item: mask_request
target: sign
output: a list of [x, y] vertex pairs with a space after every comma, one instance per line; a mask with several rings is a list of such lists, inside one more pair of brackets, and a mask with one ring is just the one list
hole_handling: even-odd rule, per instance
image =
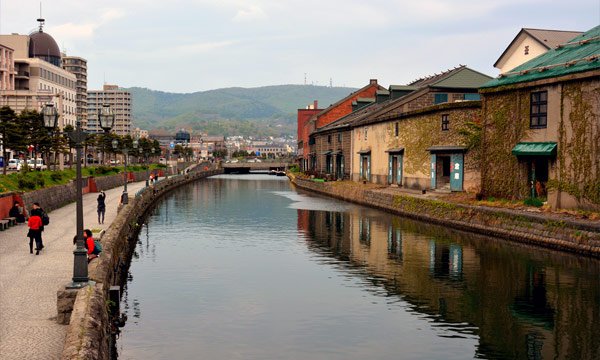
[[170, 144], [170, 148], [173, 149], [175, 146], [174, 142], [171, 142]]

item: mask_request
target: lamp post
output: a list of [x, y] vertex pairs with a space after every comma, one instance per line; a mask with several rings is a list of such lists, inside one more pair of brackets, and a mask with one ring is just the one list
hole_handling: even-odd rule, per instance
[[[88, 281], [87, 252], [84, 245], [83, 230], [83, 211], [82, 188], [82, 175], [81, 171], [82, 151], [82, 145], [86, 138], [86, 133], [82, 130], [80, 118], [77, 116], [76, 127], [75, 131], [66, 133], [75, 145], [76, 153], [76, 248], [74, 251], [74, 266], [72, 282], [66, 288], [73, 289], [80, 288], [87, 285]], [[55, 131], [59, 114], [53, 104], [46, 104], [42, 111], [44, 126], [50, 131]], [[106, 116], [111, 114], [110, 108], [107, 108]]]
[[[124, 205], [128, 204], [128, 194], [127, 187], [128, 181], [127, 166], [129, 149], [125, 143], [122, 149], [122, 150], [122, 151], [124, 155], [124, 171], [125, 175], [124, 188], [121, 199], [121, 203]], [[112, 141], [112, 145], [115, 150], [118, 148], [118, 139], [117, 141], [116, 139]], [[139, 144], [137, 140], [134, 140], [132, 144], [133, 149], [137, 149]]]

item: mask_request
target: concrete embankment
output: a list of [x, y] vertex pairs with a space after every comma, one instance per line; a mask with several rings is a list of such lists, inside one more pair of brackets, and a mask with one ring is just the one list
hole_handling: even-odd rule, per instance
[[[207, 171], [191, 171], [187, 174], [163, 179], [153, 187], [146, 188], [135, 196], [131, 196], [129, 204], [123, 207], [110, 227], [102, 238], [103, 254], [89, 265], [89, 277], [94, 283], [82, 289], [76, 291], [76, 299], [72, 309], [69, 326], [61, 359], [110, 359], [110, 351], [111, 326], [109, 318], [109, 306], [108, 295], [111, 285], [119, 285], [125, 274], [135, 246], [137, 236], [146, 214], [154, 205], [157, 199], [173, 189], [196, 180], [221, 173], [223, 170], [209, 170]], [[60, 294], [59, 296], [58, 312], [61, 312]], [[65, 303], [69, 297], [65, 295]]]
[[386, 189], [370, 189], [357, 183], [339, 182], [316, 182], [290, 175], [292, 182], [299, 188], [359, 204], [377, 208], [406, 217], [470, 232], [501, 238], [520, 243], [532, 244], [554, 249], [578, 253], [594, 257], [600, 257], [600, 221], [584, 221], [557, 215], [531, 214], [524, 211], [457, 204], [407, 193], [386, 191]]

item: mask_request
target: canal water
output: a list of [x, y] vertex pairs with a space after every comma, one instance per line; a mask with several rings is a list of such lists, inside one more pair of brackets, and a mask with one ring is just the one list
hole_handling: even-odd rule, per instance
[[265, 175], [220, 175], [179, 189], [160, 202], [140, 233], [121, 305], [129, 319], [118, 341], [119, 359], [515, 359], [600, 359], [600, 261], [478, 236], [401, 218], [375, 210], [298, 191], [284, 178]]

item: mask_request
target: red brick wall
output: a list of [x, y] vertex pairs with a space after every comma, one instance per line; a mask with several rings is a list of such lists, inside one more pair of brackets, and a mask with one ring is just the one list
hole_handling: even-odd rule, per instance
[[373, 83], [367, 87], [363, 90], [355, 93], [350, 97], [345, 100], [317, 118], [316, 128], [320, 128], [338, 119], [351, 113], [352, 111], [352, 102], [359, 98], [374, 98], [376, 92], [379, 88], [377, 83]]

